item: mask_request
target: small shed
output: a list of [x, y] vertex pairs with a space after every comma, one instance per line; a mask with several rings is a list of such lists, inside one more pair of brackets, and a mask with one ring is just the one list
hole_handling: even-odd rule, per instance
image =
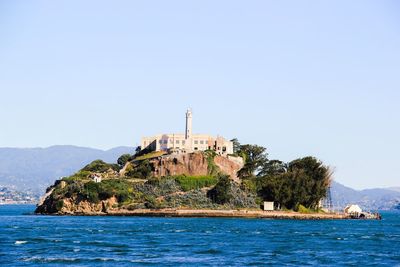
[[264, 205], [264, 211], [273, 211], [274, 209], [274, 202], [266, 201], [265, 200], [263, 207]]

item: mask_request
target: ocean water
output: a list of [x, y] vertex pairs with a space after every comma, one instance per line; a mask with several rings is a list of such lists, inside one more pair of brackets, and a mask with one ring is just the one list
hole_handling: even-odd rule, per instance
[[136, 266], [148, 265], [159, 266], [247, 266], [282, 265], [297, 266], [302, 265], [353, 266], [400, 266], [400, 213], [392, 212], [383, 213], [383, 221], [340, 220], [318, 221], [275, 220], [267, 219], [203, 218], [162, 218], [140, 217], [77, 217], [41, 216], [29, 215], [34, 209], [34, 205], [0, 206], [0, 266], [64, 266]]

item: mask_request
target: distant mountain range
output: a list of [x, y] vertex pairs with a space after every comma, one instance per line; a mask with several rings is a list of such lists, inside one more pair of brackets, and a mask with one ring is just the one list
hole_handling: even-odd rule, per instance
[[31, 191], [35, 193], [42, 194], [47, 187], [54, 183], [55, 180], [63, 176], [71, 175], [85, 165], [96, 159], [101, 159], [107, 162], [111, 162], [115, 163], [120, 155], [127, 153], [134, 153], [135, 148], [129, 147], [117, 147], [106, 151], [97, 149], [73, 146], [54, 146], [46, 148], [0, 148], [0, 186], [6, 187], [21, 191]]
[[364, 209], [369, 210], [385, 210], [392, 209], [400, 205], [400, 190], [395, 188], [380, 188], [360, 190], [355, 190], [334, 181], [331, 186], [331, 193], [333, 205], [336, 209], [341, 209], [348, 204], [357, 204]]
[[[96, 159], [101, 159], [107, 162], [115, 163], [120, 155], [128, 153], [133, 155], [135, 148], [131, 147], [117, 147], [106, 151], [97, 149], [73, 146], [53, 146], [46, 148], [0, 148], [0, 187], [5, 187], [20, 191], [31, 192], [38, 195], [43, 194], [45, 189], [61, 177], [70, 175], [80, 169], [85, 165]], [[341, 209], [349, 203], [359, 204], [362, 208], [370, 210], [385, 209], [391, 209], [395, 207], [400, 207], [400, 187], [396, 187], [384, 189], [370, 189], [358, 191], [345, 186], [334, 181], [331, 187], [332, 202], [336, 209]]]
[[395, 191], [400, 192], [400, 187], [389, 187], [391, 188], [386, 188], [393, 191]]

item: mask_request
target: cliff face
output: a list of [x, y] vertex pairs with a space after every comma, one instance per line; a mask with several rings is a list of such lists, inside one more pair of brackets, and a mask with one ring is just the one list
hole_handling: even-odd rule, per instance
[[60, 214], [65, 215], [72, 214], [76, 215], [81, 214], [97, 214], [106, 213], [113, 209], [113, 205], [118, 204], [116, 197], [112, 197], [106, 200], [97, 203], [93, 203], [86, 200], [82, 200], [76, 197], [66, 198], [55, 200], [50, 194], [43, 202], [39, 204], [35, 212], [41, 214]]
[[222, 172], [227, 174], [231, 176], [231, 178], [237, 182], [240, 182], [239, 178], [237, 177], [237, 173], [244, 165], [243, 159], [240, 157], [231, 157], [225, 158], [227, 157], [216, 156], [214, 159], [215, 164], [217, 165]]
[[114, 197], [109, 198], [109, 199], [102, 201], [98, 203], [92, 203], [88, 201], [77, 201], [74, 199], [68, 198], [70, 199], [63, 199], [63, 205], [61, 209], [60, 213], [67, 214], [69, 213], [74, 214], [84, 214], [106, 212], [112, 208], [114, 204], [118, 204], [117, 199]]
[[230, 176], [234, 180], [238, 180], [237, 173], [243, 166], [243, 160], [239, 158], [216, 156], [209, 160], [204, 153], [191, 153], [189, 154], [182, 154], [165, 156], [160, 158], [154, 159], [150, 161], [154, 170], [152, 174], [154, 177], [158, 177], [174, 175], [184, 175], [193, 176], [206, 175], [210, 173], [210, 167], [215, 166], [222, 172]]

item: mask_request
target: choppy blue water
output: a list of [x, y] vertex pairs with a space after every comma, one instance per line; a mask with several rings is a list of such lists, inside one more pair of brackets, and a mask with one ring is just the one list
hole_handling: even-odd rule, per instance
[[383, 221], [358, 221], [354, 220], [308, 221], [253, 219], [191, 218], [108, 217], [64, 217], [23, 215], [33, 211], [34, 206], [30, 205], [14, 206], [0, 206], [0, 265], [19, 266], [52, 265], [95, 266], [117, 265], [122, 266], [145, 265], [165, 266], [190, 265], [224, 265], [237, 266], [252, 265], [256, 266], [267, 265], [359, 265], [364, 266], [375, 265], [400, 266], [400, 213], [383, 213]]

